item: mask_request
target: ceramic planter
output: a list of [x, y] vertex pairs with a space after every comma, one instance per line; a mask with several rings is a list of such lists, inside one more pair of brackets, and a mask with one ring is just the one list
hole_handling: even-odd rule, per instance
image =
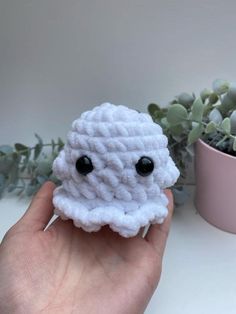
[[196, 182], [195, 205], [201, 216], [210, 223], [221, 229], [229, 232], [236, 233], [236, 157], [223, 153], [213, 148], [201, 140], [198, 140], [195, 146], [195, 172]]

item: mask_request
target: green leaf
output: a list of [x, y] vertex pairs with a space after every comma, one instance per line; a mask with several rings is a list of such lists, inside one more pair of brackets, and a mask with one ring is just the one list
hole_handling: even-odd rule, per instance
[[0, 173], [0, 199], [2, 197], [5, 187], [5, 185], [6, 179], [4, 175]]
[[190, 129], [192, 124], [191, 121], [187, 120], [186, 120], [182, 122], [181, 125], [185, 131], [186, 132], [188, 133], [189, 131], [189, 127]]
[[170, 105], [177, 104], [179, 103], [177, 99], [177, 97], [171, 101], [170, 101], [169, 105], [170, 103]]
[[64, 144], [63, 140], [59, 137], [58, 138], [58, 144], [62, 146], [64, 146]]
[[60, 137], [58, 137], [58, 152], [63, 149], [64, 145], [64, 143]]
[[202, 121], [203, 114], [204, 108], [205, 107], [203, 103], [201, 98], [197, 98], [194, 102], [192, 106], [192, 120], [194, 120], [200, 122]]
[[43, 141], [41, 137], [36, 133], [35, 134], [36, 139], [37, 137], [38, 142], [39, 143], [35, 145], [34, 152], [34, 157], [33, 157], [35, 161], [38, 158], [43, 148]]
[[202, 100], [204, 103], [206, 99], [211, 95], [212, 91], [206, 88], [202, 90], [200, 94]]
[[33, 157], [35, 161], [37, 158], [38, 158], [43, 148], [42, 144], [40, 143], [39, 143], [35, 145], [34, 152], [34, 157]]
[[236, 102], [236, 83], [234, 82], [230, 84], [230, 87], [228, 93], [227, 93], [229, 97], [232, 101]]
[[231, 129], [230, 118], [227, 117], [222, 121], [221, 126], [222, 130], [226, 133], [224, 134], [230, 134]]
[[194, 121], [191, 123], [192, 127], [193, 128], [197, 126], [198, 126], [199, 122]]
[[16, 143], [15, 145], [15, 149], [18, 151], [26, 150], [29, 148], [25, 145], [20, 143]]
[[52, 138], [51, 142], [52, 148], [52, 153], [54, 153], [55, 149], [55, 145], [56, 145], [54, 140]]
[[213, 107], [213, 105], [209, 103], [205, 105], [204, 109], [203, 116], [207, 116], [212, 109]]
[[36, 170], [37, 174], [41, 176], [49, 175], [51, 173], [52, 169], [52, 162], [50, 160], [46, 159], [47, 160], [43, 160], [39, 162], [37, 167]]
[[154, 116], [156, 112], [156, 111], [160, 111], [161, 110], [159, 106], [156, 104], [152, 103], [148, 105], [148, 111], [151, 116], [154, 117]]
[[212, 87], [214, 92], [219, 95], [223, 94], [227, 92], [229, 88], [229, 82], [225, 80], [219, 79], [217, 79], [213, 82]]
[[219, 97], [214, 93], [212, 93], [209, 97], [209, 103], [214, 104], [218, 101]]
[[177, 125], [175, 125], [170, 127], [170, 129], [169, 129], [172, 135], [177, 136], [181, 134], [182, 134], [183, 130], [183, 128], [181, 124]]
[[217, 127], [214, 121], [210, 121], [207, 125], [205, 131], [205, 133], [209, 134], [207, 133], [211, 133], [215, 131], [216, 131]]
[[194, 127], [190, 132], [188, 136], [188, 143], [189, 145], [192, 144], [200, 138], [204, 129], [202, 125], [200, 123]]
[[221, 112], [216, 108], [215, 108], [209, 112], [209, 120], [214, 122], [216, 124], [221, 124], [223, 119]]
[[177, 95], [178, 103], [180, 104], [186, 107], [186, 108], [191, 106], [195, 99], [194, 96], [187, 93], [181, 93], [178, 97]]
[[26, 156], [28, 153], [29, 147], [23, 144], [19, 143], [15, 143], [15, 145], [14, 145], [17, 152], [18, 152], [22, 155]]
[[14, 162], [13, 155], [6, 155], [4, 156], [0, 156], [0, 173], [1, 173], [5, 175], [7, 175], [13, 166]]
[[185, 107], [180, 104], [174, 104], [169, 107], [167, 114], [167, 121], [172, 125], [180, 124], [180, 123], [186, 119], [187, 119], [188, 114], [186, 109], [185, 108]]
[[236, 110], [235, 110], [231, 113], [230, 118], [231, 130], [231, 134], [234, 134], [235, 136], [236, 132]]
[[216, 143], [216, 147], [221, 147], [226, 145], [226, 142], [224, 142], [228, 139], [228, 135], [224, 135], [224, 137]]
[[167, 128], [168, 129], [170, 125], [169, 126], [169, 122], [168, 122], [166, 117], [163, 117], [160, 122], [162, 127], [165, 128]]
[[15, 162], [11, 169], [9, 175], [8, 180], [8, 184], [11, 185], [16, 185], [18, 181], [19, 177], [18, 164], [16, 163]]
[[220, 110], [223, 115], [227, 115], [227, 113], [231, 110], [236, 108], [236, 102], [231, 99], [228, 94], [227, 92], [227, 94], [223, 96], [222, 102], [218, 109]]
[[35, 132], [35, 137], [36, 137], [39, 143], [39, 144], [43, 145], [43, 141], [41, 137], [36, 133]]
[[153, 117], [154, 121], [155, 122], [159, 123], [161, 119], [165, 117], [166, 116], [166, 112], [163, 110], [165, 109], [157, 111], [156, 111]]

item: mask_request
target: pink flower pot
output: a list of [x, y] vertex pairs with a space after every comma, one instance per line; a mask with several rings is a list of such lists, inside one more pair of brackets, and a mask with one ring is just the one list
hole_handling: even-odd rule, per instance
[[213, 225], [221, 229], [229, 232], [236, 233], [236, 157], [223, 153], [213, 148], [201, 140], [198, 140], [195, 146], [195, 172], [196, 182], [195, 205], [201, 216], [207, 221]]

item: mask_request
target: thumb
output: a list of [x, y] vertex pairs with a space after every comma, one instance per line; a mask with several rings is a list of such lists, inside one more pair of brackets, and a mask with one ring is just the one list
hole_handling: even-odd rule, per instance
[[146, 236], [146, 240], [153, 246], [158, 253], [161, 258], [163, 257], [164, 252], [168, 236], [173, 213], [174, 207], [173, 195], [170, 189], [168, 189], [164, 191], [169, 201], [168, 206], [168, 215], [163, 224], [159, 224], [151, 225], [151, 226], [148, 231]]
[[53, 215], [54, 207], [52, 201], [53, 191], [55, 188], [55, 184], [50, 181], [46, 181], [42, 186], [33, 198], [28, 208], [22, 218], [17, 222], [17, 226], [22, 228], [26, 228], [32, 231], [37, 231], [44, 230]]

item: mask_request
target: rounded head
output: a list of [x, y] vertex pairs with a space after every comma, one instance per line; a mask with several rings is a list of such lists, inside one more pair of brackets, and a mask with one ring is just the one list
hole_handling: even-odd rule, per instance
[[[72, 123], [72, 128], [68, 134], [65, 146], [53, 163], [53, 172], [62, 182], [62, 187], [55, 192], [55, 205], [60, 209], [62, 201], [59, 195], [63, 193], [63, 213], [71, 218], [71, 212], [76, 213], [81, 212], [81, 206], [91, 213], [97, 208], [107, 208], [115, 207], [128, 219], [128, 215], [139, 212], [141, 207], [151, 202], [163, 199], [163, 205], [167, 201], [163, 194], [163, 189], [174, 184], [180, 174], [170, 157], [167, 145], [167, 138], [158, 124], [154, 123], [148, 114], [141, 113], [122, 105], [117, 106], [106, 102], [90, 111], [85, 112]], [[112, 223], [112, 210], [105, 209], [105, 217], [108, 212], [110, 218], [103, 221], [99, 215], [98, 224]], [[70, 208], [66, 214], [65, 207]], [[78, 204], [76, 209], [74, 201]], [[73, 208], [68, 204], [72, 204], [73, 199]], [[78, 225], [80, 220], [78, 213]], [[56, 201], [60, 198], [59, 203]]]

